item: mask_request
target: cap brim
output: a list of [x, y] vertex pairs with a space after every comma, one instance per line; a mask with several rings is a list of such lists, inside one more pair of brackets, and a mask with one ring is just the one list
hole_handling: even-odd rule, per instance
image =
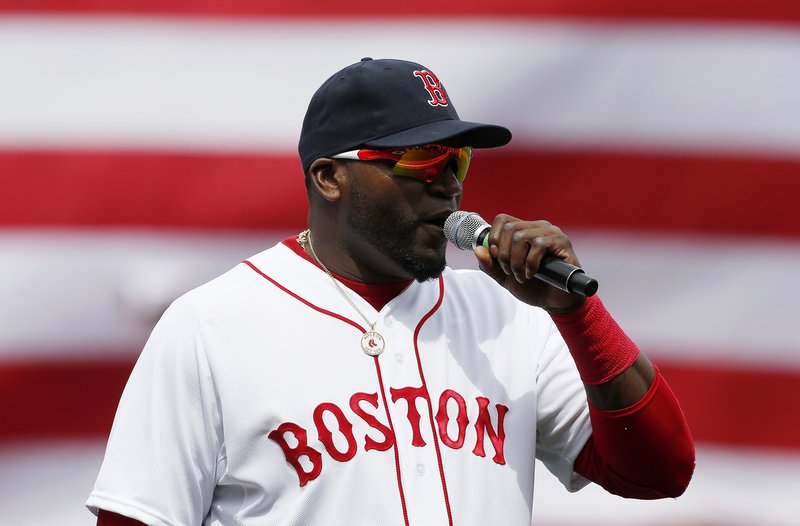
[[457, 120], [444, 120], [431, 122], [366, 142], [363, 146], [377, 149], [414, 146], [425, 144], [452, 142], [465, 146], [470, 146], [476, 148], [490, 148], [502, 146], [510, 142], [512, 136], [510, 131], [506, 128], [501, 126]]

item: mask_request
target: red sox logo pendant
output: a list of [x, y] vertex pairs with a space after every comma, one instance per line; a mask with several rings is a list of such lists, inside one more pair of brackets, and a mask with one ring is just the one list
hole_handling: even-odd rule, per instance
[[363, 351], [368, 355], [373, 356], [377, 356], [381, 354], [385, 347], [385, 340], [379, 333], [373, 330], [365, 332], [361, 339], [361, 346]]

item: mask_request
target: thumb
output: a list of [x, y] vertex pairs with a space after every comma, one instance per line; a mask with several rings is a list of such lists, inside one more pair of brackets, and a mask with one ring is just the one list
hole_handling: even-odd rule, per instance
[[500, 284], [502, 285], [506, 277], [500, 266], [496, 264], [488, 250], [484, 246], [479, 246], [474, 250], [474, 254], [478, 262], [479, 269], [491, 277]]

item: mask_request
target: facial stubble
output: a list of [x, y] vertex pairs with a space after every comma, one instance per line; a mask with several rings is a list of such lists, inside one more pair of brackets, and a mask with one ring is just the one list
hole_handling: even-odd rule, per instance
[[423, 252], [422, 248], [418, 246], [417, 233], [421, 225], [419, 220], [400, 216], [387, 210], [372, 196], [359, 185], [352, 185], [351, 200], [346, 219], [348, 227], [376, 249], [389, 257], [418, 282], [423, 282], [438, 277], [443, 271], [446, 265], [446, 257], [445, 250], [437, 251], [431, 250]]

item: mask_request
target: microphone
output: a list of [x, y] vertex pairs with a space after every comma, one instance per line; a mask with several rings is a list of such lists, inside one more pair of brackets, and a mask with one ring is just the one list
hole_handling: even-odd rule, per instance
[[[542, 259], [538, 272], [533, 276], [565, 292], [576, 293], [587, 297], [595, 294], [598, 288], [598, 281], [586, 275], [582, 269], [559, 258], [551, 256], [547, 256]], [[489, 249], [488, 236], [491, 228], [490, 224], [475, 212], [457, 211], [448, 215], [443, 228], [445, 237], [458, 248], [462, 250], [473, 250], [479, 245]]]

